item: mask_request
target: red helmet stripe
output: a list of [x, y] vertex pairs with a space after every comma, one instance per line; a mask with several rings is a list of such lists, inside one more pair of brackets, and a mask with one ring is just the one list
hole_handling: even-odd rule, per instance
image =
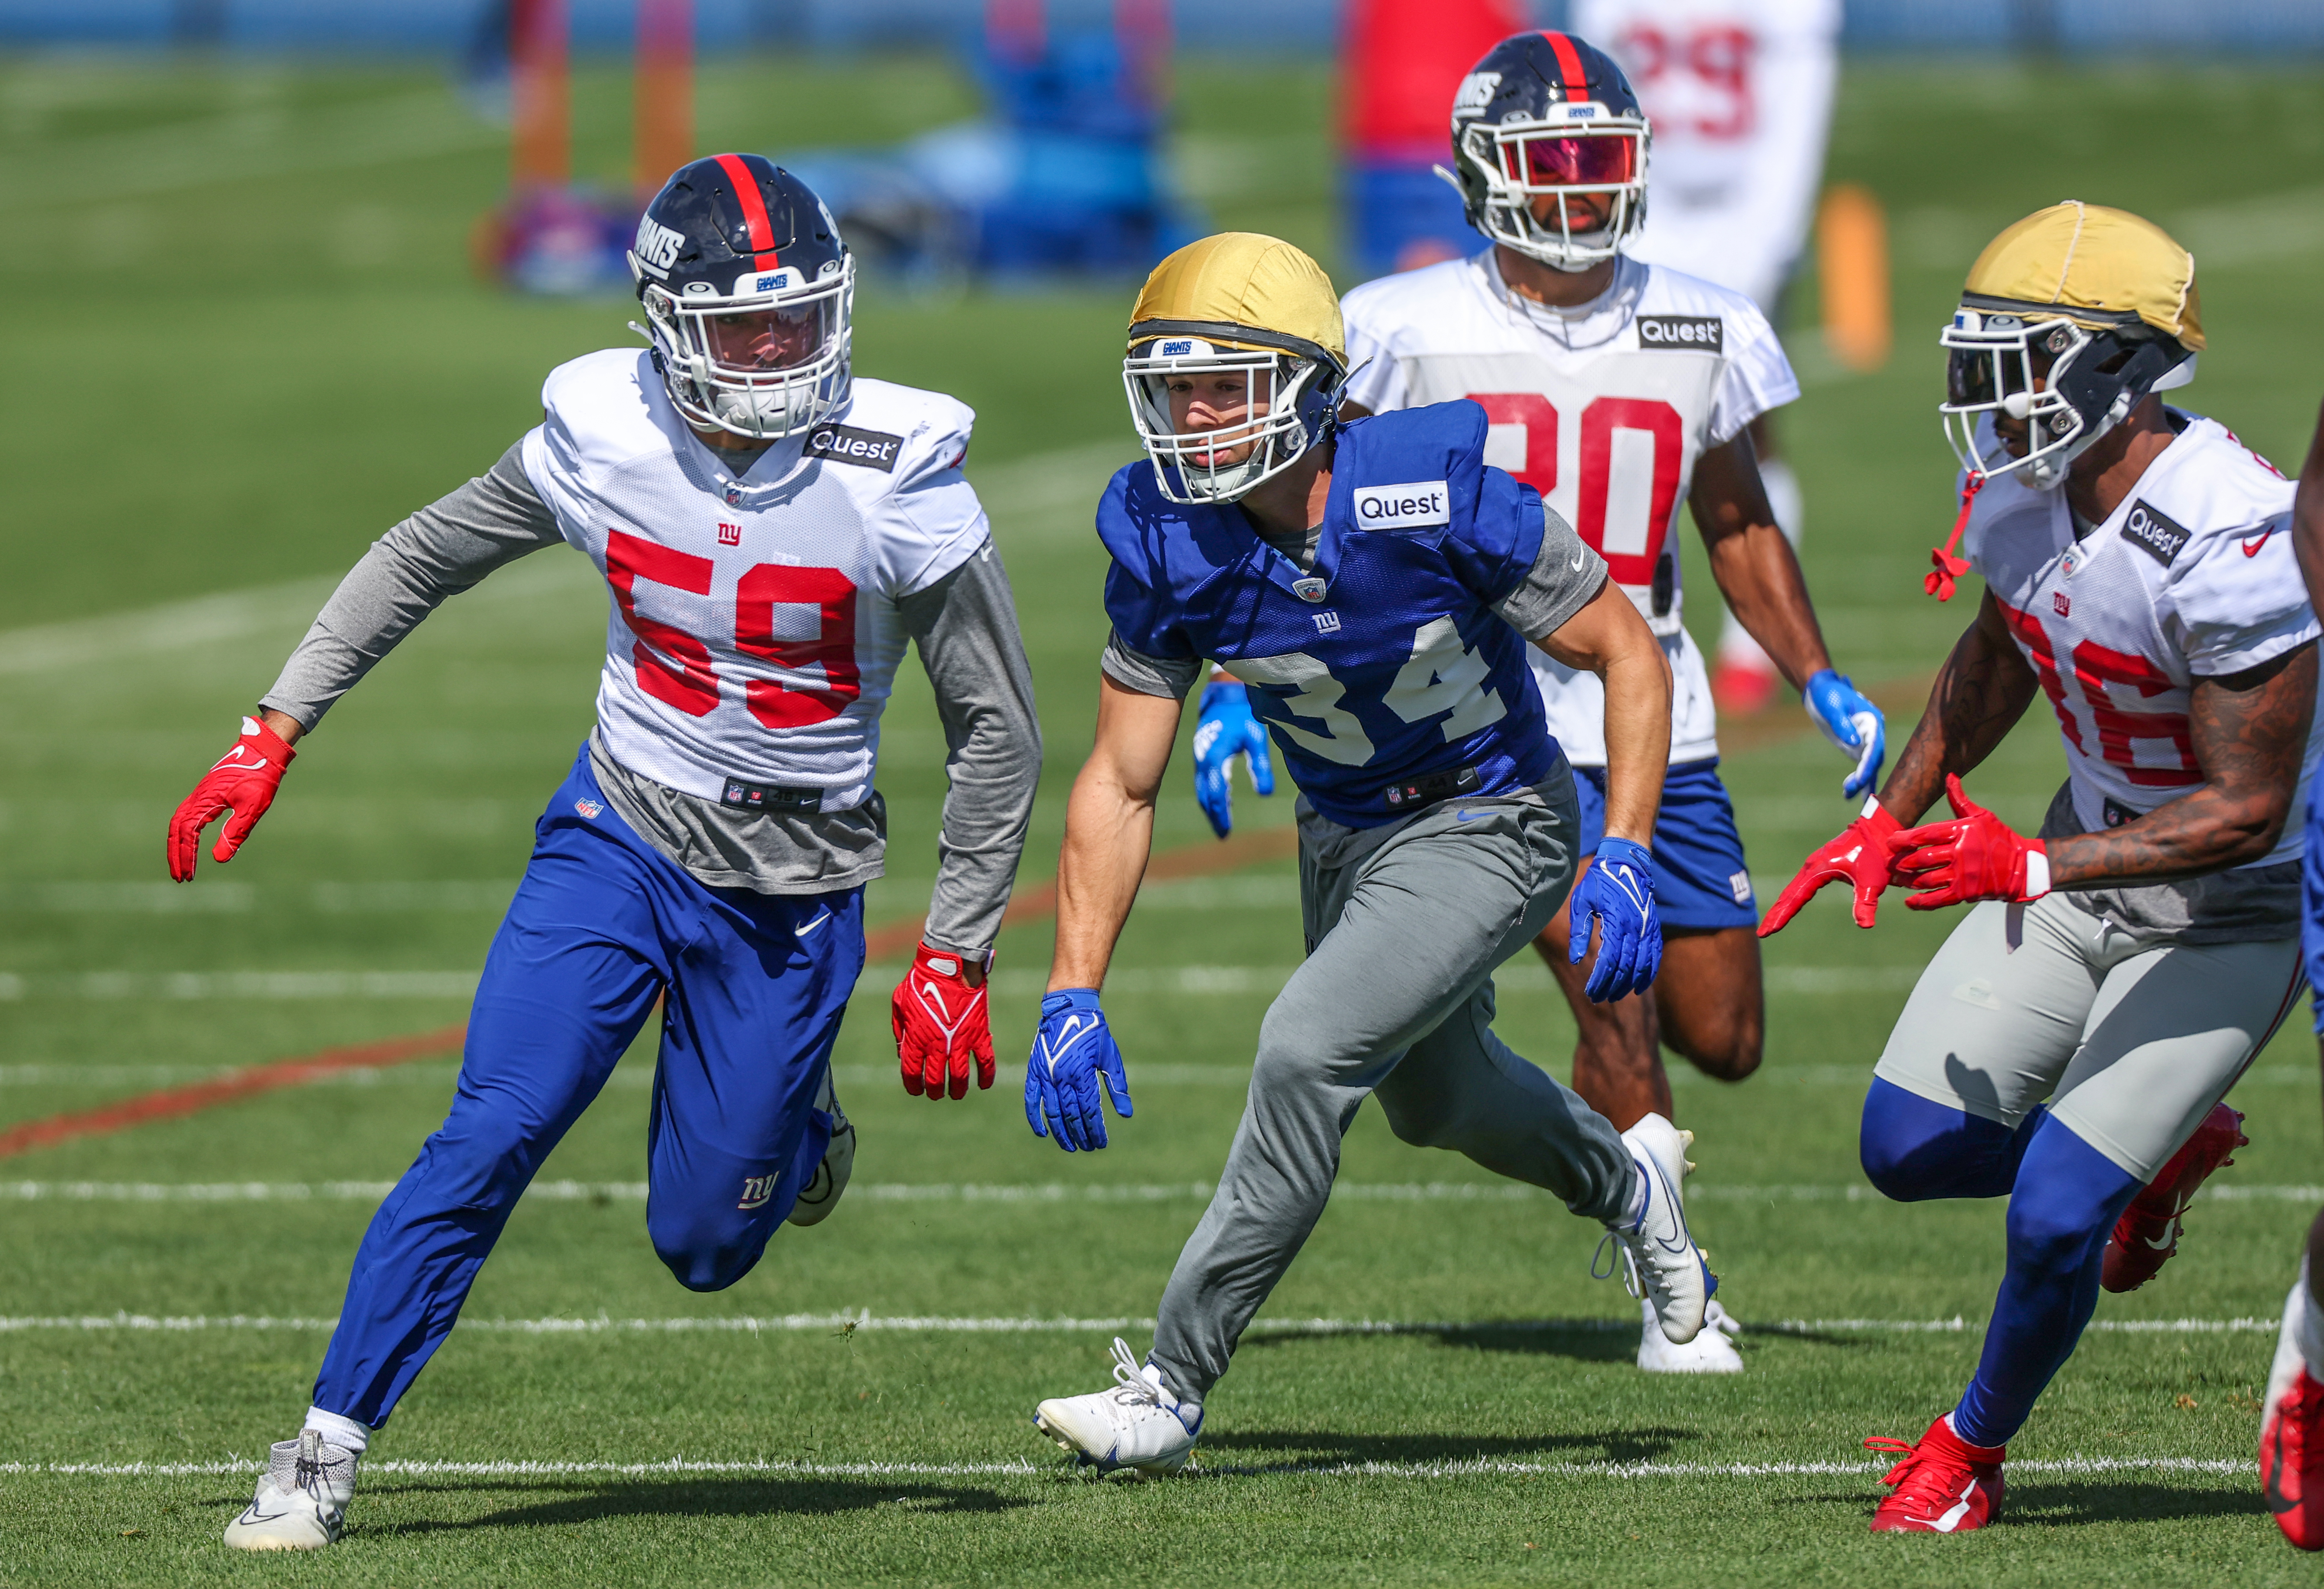
[[1591, 98], [1581, 59], [1569, 36], [1563, 32], [1545, 31], [1542, 36], [1549, 42], [1557, 59], [1568, 102], [1585, 101]]
[[733, 183], [754, 250], [754, 269], [773, 269], [779, 263], [773, 242], [773, 229], [754, 175], [741, 156], [723, 153], [715, 158]]

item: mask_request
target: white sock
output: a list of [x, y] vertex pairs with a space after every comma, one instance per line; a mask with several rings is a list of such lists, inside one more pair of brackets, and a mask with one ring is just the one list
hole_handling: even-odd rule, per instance
[[316, 1430], [327, 1443], [359, 1455], [365, 1450], [372, 1431], [360, 1422], [310, 1406], [301, 1428]]
[[2316, 1305], [2311, 1292], [2309, 1260], [2303, 1255], [2300, 1275], [2300, 1284], [2292, 1295], [2298, 1301], [2300, 1311], [2294, 1324], [2294, 1337], [2312, 1375], [2324, 1381], [2324, 1309]]
[[1620, 1229], [1636, 1230], [1640, 1226], [1648, 1204], [1651, 1183], [1647, 1167], [1635, 1157], [1633, 1160], [1637, 1174], [1637, 1186], [1629, 1201]]

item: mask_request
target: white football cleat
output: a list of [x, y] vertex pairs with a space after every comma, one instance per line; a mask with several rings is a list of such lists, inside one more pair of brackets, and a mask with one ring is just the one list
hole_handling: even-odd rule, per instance
[[1621, 1136], [1640, 1173], [1645, 1194], [1637, 1213], [1628, 1224], [1609, 1224], [1607, 1229], [1620, 1255], [1617, 1264], [1631, 1294], [1648, 1301], [1662, 1335], [1672, 1344], [1683, 1345], [1693, 1340], [1702, 1328], [1709, 1299], [1716, 1283], [1696, 1248], [1687, 1225], [1680, 1187], [1684, 1175], [1693, 1168], [1683, 1157], [1694, 1138], [1658, 1113], [1648, 1113]]
[[1741, 1372], [1745, 1364], [1730, 1337], [1739, 1335], [1741, 1326], [1714, 1298], [1706, 1306], [1703, 1329], [1691, 1341], [1682, 1345], [1671, 1344], [1661, 1331], [1652, 1303], [1642, 1299], [1642, 1337], [1636, 1361], [1643, 1372], [1668, 1373], [1726, 1373]]
[[[1203, 1419], [1199, 1403], [1184, 1403], [1166, 1388], [1159, 1371], [1149, 1363], [1141, 1366], [1125, 1343], [1118, 1337], [1113, 1342], [1115, 1387], [1094, 1394], [1046, 1400], [1036, 1409], [1035, 1426], [1075, 1458], [1077, 1466], [1095, 1466], [1102, 1474], [1127, 1469], [1144, 1478], [1175, 1474], [1186, 1464], [1196, 1442]], [[1191, 1409], [1192, 1424], [1184, 1417]]]
[[260, 1476], [252, 1504], [224, 1529], [225, 1545], [245, 1550], [304, 1550], [322, 1548], [340, 1538], [345, 1509], [353, 1493], [359, 1454], [325, 1442], [319, 1432], [304, 1428], [297, 1439], [272, 1445], [269, 1469]]
[[808, 1186], [801, 1190], [787, 1220], [797, 1226], [813, 1226], [832, 1213], [849, 1183], [856, 1145], [855, 1131], [836, 1103], [830, 1066], [826, 1064], [815, 1106], [833, 1116], [834, 1128], [827, 1150]]

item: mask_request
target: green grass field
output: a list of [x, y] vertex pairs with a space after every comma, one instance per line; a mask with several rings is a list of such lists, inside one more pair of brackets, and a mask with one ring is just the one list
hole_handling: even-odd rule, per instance
[[[1146, 1487], [1076, 1481], [1029, 1427], [1038, 1397], [1102, 1385], [1111, 1333], [1135, 1344], [1228, 1144], [1258, 1017], [1298, 949], [1294, 877], [1285, 863], [1152, 887], [1126, 935], [1110, 1000], [1139, 1105], [1104, 1155], [1064, 1157], [1026, 1132], [1016, 1098], [1047, 930], [1008, 933], [995, 1010], [1002, 1085], [935, 1109], [897, 1087], [884, 1012], [895, 966], [868, 973], [837, 1058], [862, 1145], [848, 1201], [724, 1295], [683, 1292], [650, 1254], [639, 1199], [650, 1047], [629, 1059], [518, 1212], [455, 1334], [375, 1444], [345, 1543], [320, 1560], [244, 1559], [217, 1543], [268, 1442], [294, 1430], [364, 1224], [447, 1102], [449, 1058], [369, 1072], [0, 1161], [0, 1583], [2260, 1583], [2309, 1578], [2262, 1509], [2250, 1464], [2272, 1328], [2317, 1191], [2316, 1075], [2302, 1012], [2240, 1089], [2255, 1138], [2163, 1279], [2100, 1314], [2015, 1449], [2006, 1525], [1959, 1539], [1871, 1538], [1869, 1433], [1913, 1437], [1960, 1391], [1999, 1270], [2001, 1206], [1886, 1205], [1856, 1170], [1855, 1112], [1871, 1060], [1944, 922], [1903, 913], [1861, 935], [1826, 901], [1770, 946], [1767, 1067], [1737, 1090], [1676, 1076], [1681, 1119], [1699, 1131], [1698, 1224], [1747, 1335], [1747, 1374], [1699, 1383], [1639, 1375], [1628, 1299], [1586, 1279], [1594, 1229], [1451, 1158], [1404, 1149], [1367, 1110], [1350, 1138], [1341, 1193], [1211, 1403], [1200, 1477]], [[546, 553], [450, 605], [328, 720], [242, 860], [177, 890], [161, 865], [164, 820], [369, 537], [489, 462], [528, 424], [550, 364], [626, 338], [624, 304], [513, 302], [466, 276], [463, 237], [501, 184], [498, 140], [426, 71], [39, 60], [0, 62], [0, 339], [16, 351], [0, 392], [0, 545], [10, 590], [0, 680], [0, 1128], [272, 1059], [456, 1022], [544, 799], [588, 725], [604, 604], [579, 559]], [[2070, 193], [2153, 214], [2198, 251], [2212, 346], [2191, 399], [2282, 462], [2303, 448], [2324, 358], [2312, 286], [2324, 258], [2324, 96], [2312, 74], [2175, 69], [2073, 74], [1944, 63], [1850, 69], [1830, 169], [1879, 193], [1893, 222], [1899, 351], [1882, 374], [1846, 379], [1816, 353], [1809, 281], [1792, 336], [1810, 389], [1784, 425], [1811, 503], [1806, 563], [1837, 657], [1863, 681], [1924, 675], [1967, 614], [1919, 594], [1926, 547], [1950, 522], [1933, 335], [1973, 252], [2002, 223]], [[976, 475], [1018, 587], [1051, 750], [1026, 874], [1046, 877], [1093, 701], [1102, 557], [1086, 526], [1096, 485], [1129, 451], [1114, 365], [1128, 292], [900, 302], [872, 289], [859, 303], [859, 369], [956, 392], [981, 411]], [[1186, 180], [1221, 224], [1277, 229], [1331, 255], [1324, 75], [1186, 65]], [[938, 66], [908, 60], [720, 66], [704, 82], [705, 144], [761, 148], [904, 134], [963, 113], [966, 91]], [[1760, 734], [1725, 764], [1759, 875], [1776, 880], [1844, 818], [1840, 761], [1812, 737]], [[943, 741], [908, 668], [884, 737], [895, 874], [871, 891], [873, 923], [918, 910], [932, 873]], [[2061, 771], [2052, 726], [2032, 719], [1974, 781], [2006, 817], [2034, 822]], [[1504, 1034], [1561, 1074], [1572, 1030], [1542, 968], [1519, 962], [1501, 978]], [[615, 77], [584, 73], [579, 163], [617, 170], [626, 107]], [[1208, 844], [1181, 767], [1158, 843]], [[2201, 135], [2153, 108], [2195, 92], [2210, 109]], [[1290, 802], [1243, 799], [1245, 825], [1282, 826]]]

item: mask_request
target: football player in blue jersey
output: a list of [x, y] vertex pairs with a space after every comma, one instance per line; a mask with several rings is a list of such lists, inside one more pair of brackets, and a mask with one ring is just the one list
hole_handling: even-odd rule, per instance
[[[1648, 849], [1669, 745], [1671, 681], [1660, 644], [1597, 555], [1528, 487], [1483, 463], [1488, 416], [1471, 402], [1417, 407], [1343, 425], [1336, 418], [1348, 374], [1340, 306], [1327, 276], [1305, 254], [1269, 236], [1225, 233], [1181, 248], [1155, 269], [1132, 311], [1123, 378], [1148, 460], [1120, 470], [1100, 502], [1096, 526], [1111, 557], [1095, 745], [1074, 785], [1060, 864], [1057, 944], [1026, 1086], [1028, 1122], [1069, 1152], [1105, 1147], [1104, 1102], [1130, 1113], [1125, 1067], [1100, 1003], [1100, 987], [1148, 856], [1156, 801], [1185, 697], [1207, 661], [1229, 663], [1297, 781], [1303, 919], [1309, 954], [1262, 1021], [1247, 1108], [1214, 1196], [1165, 1289], [1152, 1351], [1143, 1363], [1118, 1339], [1113, 1388], [1040, 1403], [1036, 1425], [1084, 1464], [1156, 1475], [1183, 1467], [1234, 1346], [1323, 1211], [1348, 1124], [1370, 1095], [1405, 1141], [1461, 1151], [1494, 1172], [1540, 1187], [1608, 1229], [1621, 1266], [1674, 1343], [1701, 1330], [1713, 1282], [1689, 1233], [1680, 1193], [1687, 1137], [1657, 1113], [1623, 1132], [1494, 1036], [1491, 972], [1530, 942], [1572, 892], [1572, 959], [1599, 940], [1589, 997], [1615, 999], [1649, 985], [1661, 958]], [[1604, 835], [1578, 888], [1581, 823], [1572, 773], [1547, 725], [1525, 652], [1527, 641], [1604, 680], [1609, 771]]]

